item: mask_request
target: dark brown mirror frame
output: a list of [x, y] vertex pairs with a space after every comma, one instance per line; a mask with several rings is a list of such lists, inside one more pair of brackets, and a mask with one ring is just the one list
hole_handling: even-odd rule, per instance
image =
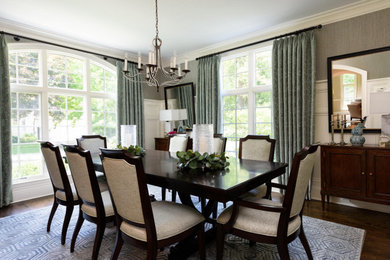
[[[387, 47], [384, 47], [373, 49], [366, 50], [357, 52], [340, 55], [327, 58], [327, 65], [328, 87], [328, 127], [330, 133], [331, 131], [331, 117], [333, 109], [333, 101], [332, 80], [332, 61], [353, 57], [370, 54], [386, 51], [390, 51], [390, 46], [385, 46]], [[364, 129], [364, 133], [380, 133], [382, 129], [374, 128], [366, 128], [368, 129]], [[335, 134], [336, 133], [340, 133], [341, 129], [334, 129]], [[344, 129], [344, 132], [348, 132], [347, 133], [351, 132], [351, 129]]]
[[165, 87], [164, 90], [165, 108], [166, 109], [168, 109], [168, 103], [167, 94], [167, 90], [174, 88], [190, 85], [191, 86], [192, 94], [193, 108], [193, 112], [194, 124], [196, 123], [195, 110], [195, 100], [194, 95], [195, 91], [194, 90], [194, 86], [193, 82], [188, 82], [190, 83], [185, 83], [173, 86]]

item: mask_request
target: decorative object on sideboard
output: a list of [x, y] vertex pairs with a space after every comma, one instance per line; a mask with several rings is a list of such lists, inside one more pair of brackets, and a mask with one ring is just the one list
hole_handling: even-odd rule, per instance
[[341, 132], [340, 133], [340, 145], [345, 145], [348, 143], [344, 142], [344, 131], [346, 124], [346, 115], [341, 115], [341, 120], [339, 121], [340, 125]]
[[334, 141], [334, 133], [335, 123], [334, 116], [332, 113], [331, 118], [330, 124], [331, 126], [331, 140], [329, 144], [331, 145], [335, 145], [336, 143]]
[[[166, 135], [170, 135], [168, 134], [173, 130], [172, 123], [176, 121], [180, 121], [188, 119], [187, 118], [187, 110], [185, 109], [167, 109], [165, 110], [160, 110], [160, 121], [166, 121], [165, 126], [165, 131]], [[177, 131], [178, 133], [182, 133], [185, 132], [183, 128], [182, 124], [180, 124], [179, 127], [181, 126], [181, 130], [182, 132]]]
[[135, 125], [121, 125], [121, 145], [127, 147], [131, 145], [136, 146], [137, 135], [137, 131], [136, 130], [137, 126]]
[[191, 71], [188, 68], [188, 62], [186, 59], [185, 62], [184, 68], [182, 71], [180, 64], [177, 67], [176, 60], [176, 54], [174, 53], [169, 67], [169, 71], [167, 71], [162, 63], [162, 58], [161, 49], [162, 41], [159, 37], [158, 20], [158, 5], [157, 0], [155, 0], [155, 28], [156, 34], [152, 42], [154, 50], [149, 52], [148, 63], [144, 65], [145, 69], [144, 74], [141, 61], [141, 55], [139, 52], [138, 59], [138, 65], [137, 69], [138, 71], [135, 75], [131, 75], [127, 67], [127, 56], [125, 59], [123, 71], [126, 78], [132, 81], [137, 81], [141, 77], [141, 82], [146, 84], [152, 87], [156, 87], [158, 92], [160, 86], [170, 86], [178, 84], [185, 76], [185, 75]]
[[365, 141], [365, 137], [361, 136], [363, 135], [363, 129], [366, 127], [364, 126], [367, 116], [365, 116], [362, 121], [355, 126], [351, 131], [352, 135], [350, 138], [350, 141], [352, 145], [363, 145]]
[[214, 152], [214, 131], [213, 124], [194, 124], [193, 127], [193, 131], [192, 135], [193, 139], [193, 150], [203, 154], [203, 153], [207, 153], [206, 152], [210, 154]]

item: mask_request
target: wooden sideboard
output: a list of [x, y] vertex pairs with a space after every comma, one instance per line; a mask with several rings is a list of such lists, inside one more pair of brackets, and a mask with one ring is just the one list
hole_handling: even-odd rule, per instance
[[[155, 150], [159, 150], [168, 151], [169, 149], [169, 142], [170, 138], [168, 137], [156, 137], [155, 140]], [[190, 149], [192, 149], [192, 140], [191, 137], [188, 141], [187, 146], [187, 150]]]
[[324, 207], [325, 195], [329, 203], [329, 196], [333, 196], [384, 204], [390, 204], [390, 148], [384, 148], [373, 145], [356, 146], [348, 145], [344, 146], [336, 145], [321, 145], [321, 191], [322, 207]]

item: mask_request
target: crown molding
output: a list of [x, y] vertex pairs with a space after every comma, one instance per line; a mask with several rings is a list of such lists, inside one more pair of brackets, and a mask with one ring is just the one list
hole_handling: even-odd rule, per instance
[[73, 39], [68, 37], [58, 35], [54, 33], [42, 31], [41, 29], [6, 19], [0, 18], [0, 31], [4, 31], [10, 33], [32, 38], [39, 40], [46, 41], [70, 47], [93, 52], [99, 53], [121, 59], [123, 59], [126, 53], [129, 60], [137, 61], [137, 54], [126, 52], [123, 50], [115, 49], [100, 45], [89, 42], [85, 42], [80, 40]]
[[[211, 45], [179, 56], [178, 60], [184, 60], [185, 57], [190, 60], [194, 60], [199, 57], [221, 51], [254, 42], [273, 37], [283, 34], [319, 24], [326, 25], [370, 13], [388, 8], [390, 8], [390, 0], [361, 0], [361, 1], [323, 12], [303, 18], [290, 21], [245, 35], [230, 39], [230, 40]], [[269, 45], [269, 43], [264, 43], [261, 45]]]

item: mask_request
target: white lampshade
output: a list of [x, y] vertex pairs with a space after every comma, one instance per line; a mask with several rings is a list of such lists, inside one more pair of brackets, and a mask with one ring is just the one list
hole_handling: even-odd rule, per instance
[[121, 125], [121, 145], [124, 146], [128, 147], [131, 145], [136, 146], [137, 133], [136, 129], [136, 125]]
[[160, 110], [160, 121], [173, 121], [180, 120], [179, 117], [180, 117], [179, 110], [177, 109], [170, 109], [168, 110]]
[[212, 124], [194, 124], [193, 127], [193, 150], [198, 152], [202, 154], [206, 152], [210, 154], [215, 152], [214, 151], [214, 128]]

